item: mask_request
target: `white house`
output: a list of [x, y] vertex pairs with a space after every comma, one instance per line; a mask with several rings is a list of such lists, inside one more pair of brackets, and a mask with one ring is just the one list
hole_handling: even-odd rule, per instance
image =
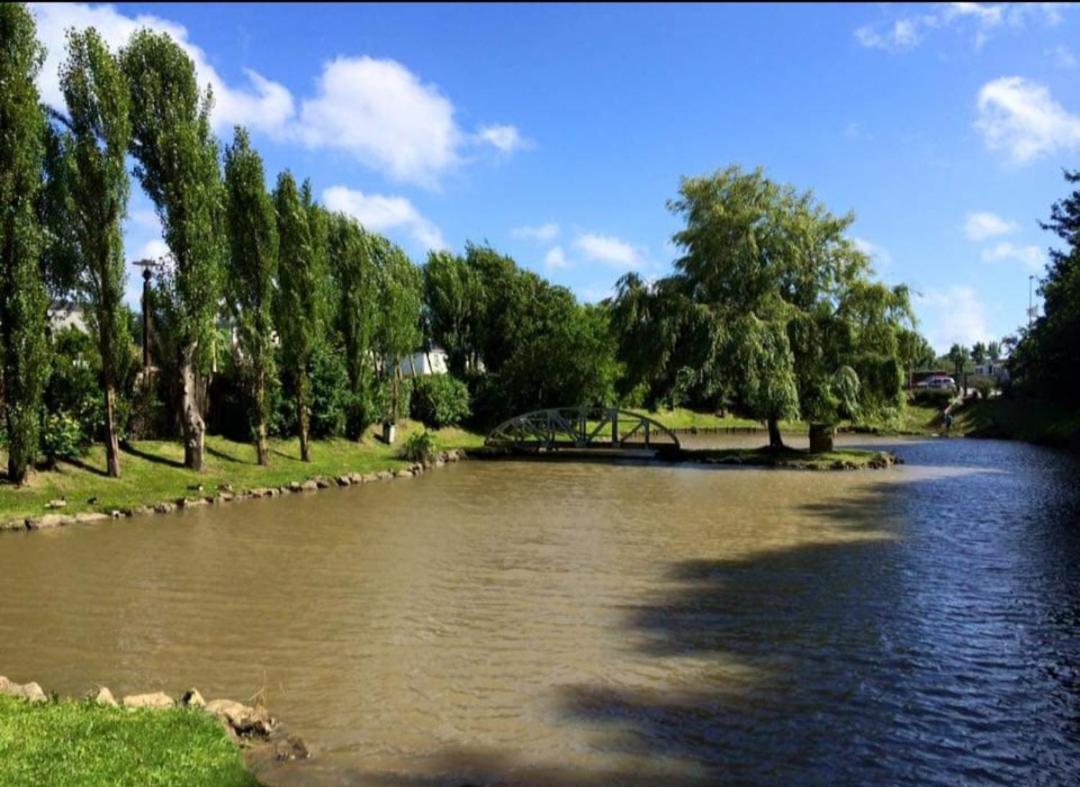
[[446, 374], [448, 371], [446, 351], [441, 347], [433, 346], [430, 351], [418, 350], [403, 358], [399, 364], [398, 368], [402, 377], [416, 377], [430, 375]]
[[1009, 374], [1005, 362], [1001, 360], [996, 361], [987, 361], [986, 363], [975, 365], [973, 374], [977, 376], [982, 376], [991, 377], [1000, 382], [1007, 382], [1009, 378]]

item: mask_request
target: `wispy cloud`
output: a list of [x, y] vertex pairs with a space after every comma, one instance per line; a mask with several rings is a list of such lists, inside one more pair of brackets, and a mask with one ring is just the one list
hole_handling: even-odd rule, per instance
[[574, 245], [588, 260], [595, 261], [617, 268], [632, 269], [643, 267], [644, 262], [644, 256], [641, 251], [626, 241], [614, 236], [591, 233], [583, 233], [576, 238]]
[[893, 259], [891, 254], [885, 248], [865, 239], [853, 236], [852, 241], [857, 249], [870, 258], [873, 263], [879, 268], [886, 269], [892, 266]]
[[[952, 30], [970, 35], [971, 45], [976, 49], [981, 48], [1000, 29], [1021, 30], [1033, 19], [1049, 27], [1061, 22], [1065, 6], [1051, 3], [990, 3], [954, 2], [927, 6], [899, 6], [904, 9], [902, 15], [893, 17], [882, 23], [862, 25], [854, 31], [854, 37], [861, 46], [896, 53], [913, 50], [935, 31]], [[918, 8], [912, 13], [908, 8]]]
[[555, 240], [560, 234], [560, 227], [558, 223], [550, 222], [537, 226], [523, 226], [515, 228], [511, 231], [512, 236], [516, 238], [535, 241], [543, 243], [549, 243]]
[[1021, 164], [1043, 155], [1080, 149], [1080, 117], [1069, 112], [1051, 96], [1049, 89], [1042, 85], [1016, 76], [999, 78], [987, 83], [980, 89], [977, 100], [978, 115], [975, 125], [990, 150], [1004, 153], [1011, 162]]
[[1014, 222], [1009, 221], [991, 212], [974, 212], [967, 215], [964, 226], [965, 235], [970, 241], [979, 242], [991, 238], [1016, 232], [1020, 227]]
[[547, 269], [552, 270], [565, 269], [570, 265], [563, 249], [559, 246], [555, 246], [548, 251], [544, 258], [544, 264]]
[[928, 339], [938, 352], [943, 352], [955, 342], [969, 346], [975, 342], [988, 341], [991, 337], [987, 322], [986, 309], [973, 287], [963, 285], [939, 289], [926, 290], [915, 294], [913, 301]]
[[1029, 271], [1034, 272], [1040, 271], [1046, 265], [1046, 258], [1041, 248], [1035, 245], [1027, 245], [1021, 246], [1002, 241], [992, 247], [982, 250], [982, 260], [989, 262], [1008, 260], [1018, 262]]

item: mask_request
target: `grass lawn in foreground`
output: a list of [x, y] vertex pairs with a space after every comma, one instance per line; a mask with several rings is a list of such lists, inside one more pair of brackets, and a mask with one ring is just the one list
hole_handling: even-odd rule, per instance
[[[339, 439], [311, 442], [311, 463], [300, 462], [298, 440], [271, 440], [270, 466], [258, 466], [253, 445], [207, 435], [204, 471], [197, 473], [183, 467], [183, 447], [179, 441], [142, 441], [121, 452], [121, 479], [112, 479], [106, 476], [103, 446], [96, 445], [81, 459], [60, 462], [55, 470], [39, 471], [21, 489], [0, 481], [0, 522], [48, 513], [45, 506], [52, 499], [65, 498], [68, 504], [58, 512], [63, 514], [131, 508], [216, 493], [219, 484], [231, 483], [235, 491], [282, 485], [319, 476], [331, 477], [351, 472], [363, 473], [404, 468], [408, 463], [397, 456], [407, 435], [422, 428], [413, 422], [399, 425], [397, 443], [389, 447], [368, 434], [362, 443]], [[482, 436], [452, 427], [434, 432], [440, 450], [478, 446], [483, 442]], [[201, 484], [204, 492], [195, 490]]]
[[246, 769], [241, 754], [217, 720], [199, 710], [129, 710], [101, 706], [88, 702], [65, 701], [31, 704], [24, 700], [0, 695], [0, 787], [47, 785], [58, 787], [97, 785], [178, 787], [212, 785], [223, 787], [256, 787], [256, 782]]

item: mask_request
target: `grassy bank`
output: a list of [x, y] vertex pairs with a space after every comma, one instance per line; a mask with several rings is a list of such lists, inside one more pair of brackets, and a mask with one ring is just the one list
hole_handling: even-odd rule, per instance
[[[684, 408], [665, 409], [653, 411], [638, 408], [634, 408], [629, 411], [650, 417], [670, 429], [755, 429], [764, 430], [765, 426], [762, 422], [729, 414], [723, 417], [718, 416], [714, 413], [699, 412]], [[782, 421], [781, 426], [782, 432], [794, 434], [806, 434], [808, 430], [807, 423], [799, 421]]]
[[255, 787], [256, 783], [245, 767], [241, 753], [229, 739], [220, 723], [201, 711], [184, 709], [166, 710], [127, 710], [101, 706], [86, 702], [65, 701], [36, 704], [0, 695], [0, 787], [46, 784], [61, 787], [80, 785], [167, 786], [221, 785], [225, 787]]
[[756, 466], [811, 470], [839, 470], [876, 469], [891, 466], [896, 458], [886, 452], [854, 449], [844, 449], [814, 454], [804, 450], [790, 448], [774, 451], [767, 448], [733, 448], [729, 449], [683, 449], [680, 456], [686, 461], [708, 464]]
[[1080, 409], [1070, 409], [1057, 404], [1037, 400], [997, 397], [989, 400], [966, 402], [954, 410], [955, 421], [951, 430], [955, 433], [975, 437], [989, 437], [1020, 440], [1049, 446], [1080, 448]]
[[[270, 467], [257, 465], [253, 446], [210, 435], [206, 440], [205, 469], [198, 474], [183, 467], [183, 447], [176, 441], [143, 441], [121, 452], [122, 478], [113, 479], [106, 477], [103, 447], [95, 444], [84, 458], [60, 462], [54, 470], [36, 472], [27, 485], [20, 488], [0, 483], [0, 522], [46, 513], [46, 503], [63, 497], [67, 502], [61, 513], [108, 512], [200, 495], [199, 485], [210, 495], [222, 484], [230, 483], [236, 492], [259, 487], [277, 486], [318, 476], [334, 476], [352, 472], [366, 473], [404, 468], [408, 463], [398, 457], [400, 445], [408, 435], [422, 427], [407, 422], [398, 428], [398, 445], [388, 446], [369, 436], [361, 443], [344, 440], [314, 441], [311, 448], [312, 462], [300, 462], [298, 440], [272, 440]], [[483, 437], [460, 429], [445, 429], [434, 433], [440, 450], [471, 447], [481, 444]]]

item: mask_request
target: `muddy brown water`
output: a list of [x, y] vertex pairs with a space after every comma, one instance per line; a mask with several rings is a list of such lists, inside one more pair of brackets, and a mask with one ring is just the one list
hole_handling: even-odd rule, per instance
[[1076, 783], [1080, 774], [1080, 466], [1066, 455], [1015, 442], [942, 440], [889, 442], [908, 464], [886, 471], [821, 473], [634, 463], [470, 462], [411, 479], [0, 538], [0, 674], [72, 695], [103, 684], [118, 692], [199, 688], [205, 696], [245, 699], [262, 688], [273, 711], [309, 742], [316, 759], [275, 772], [275, 783], [384, 785], [824, 783]]

